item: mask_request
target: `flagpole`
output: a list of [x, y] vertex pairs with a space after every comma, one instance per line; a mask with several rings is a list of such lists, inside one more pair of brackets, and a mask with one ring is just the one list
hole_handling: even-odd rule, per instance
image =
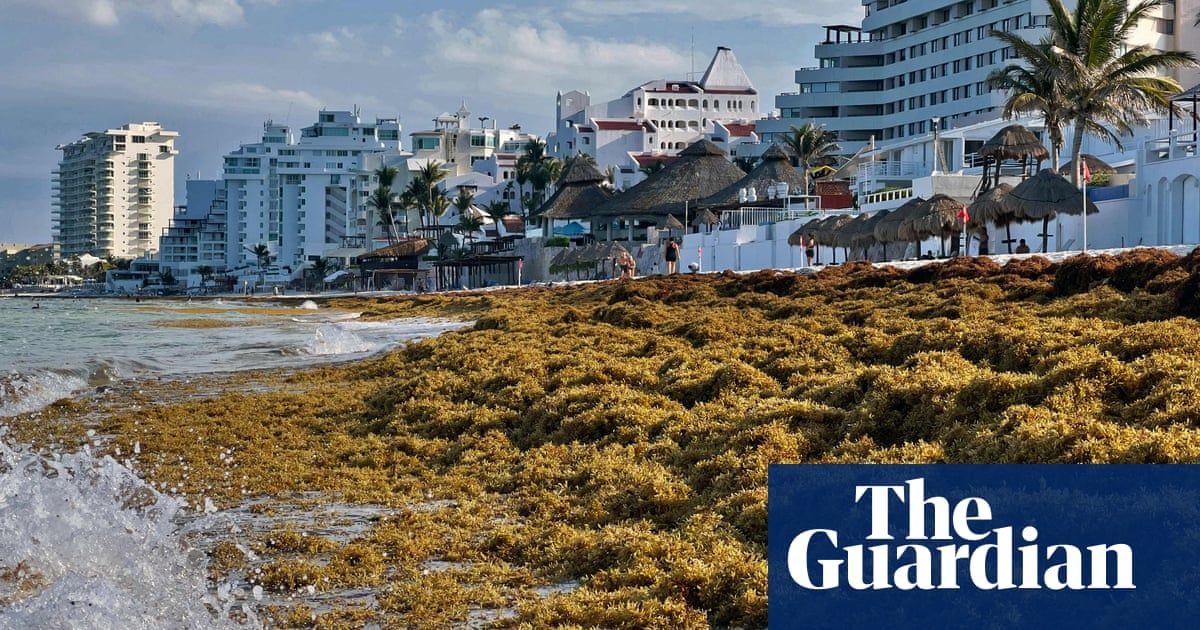
[[1090, 169], [1088, 168], [1081, 155], [1079, 159], [1081, 164], [1082, 176], [1082, 199], [1083, 209], [1082, 252], [1086, 253], [1088, 248], [1087, 235], [1087, 181], [1090, 176]]

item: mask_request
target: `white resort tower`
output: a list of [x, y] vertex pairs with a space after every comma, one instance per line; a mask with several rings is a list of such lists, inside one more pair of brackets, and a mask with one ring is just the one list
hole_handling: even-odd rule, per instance
[[244, 144], [224, 157], [223, 178], [227, 216], [226, 266], [233, 268], [257, 264], [253, 249], [259, 244], [269, 247], [274, 263], [294, 270], [306, 262], [331, 255], [336, 250], [363, 249], [374, 227], [366, 202], [374, 183], [372, 172], [384, 158], [390, 165], [401, 158], [400, 124], [397, 118], [384, 118], [365, 123], [355, 111], [320, 110], [316, 123], [302, 129], [299, 139], [294, 139], [287, 126], [267, 121], [260, 142]]
[[[1037, 41], [1045, 32], [1049, 11], [1045, 0], [862, 0], [866, 14], [860, 25], [826, 25], [826, 38], [814, 48], [819, 66], [796, 70], [797, 91], [776, 96], [780, 117], [760, 122], [759, 131], [765, 146], [778, 139], [794, 125], [813, 122], [837, 133], [843, 154], [852, 154], [873, 140], [881, 144], [931, 133], [934, 119], [942, 130], [998, 118], [1006, 94], [987, 85], [987, 74], [1013, 62], [1014, 52], [991, 34], [1017, 31], [1024, 39]], [[1166, 50], [1176, 49], [1176, 28], [1181, 37], [1196, 41], [1191, 23], [1196, 0], [1180, 0], [1178, 9], [1173, 1], [1157, 11], [1156, 18], [1142, 22], [1134, 42]]]
[[174, 147], [179, 132], [165, 130], [156, 122], [130, 123], [104, 132], [91, 132], [74, 142], [57, 146], [63, 155], [53, 176], [54, 209], [52, 213], [53, 239], [64, 258], [86, 254], [132, 258], [157, 250], [159, 232], [169, 224], [174, 209], [174, 159], [178, 152]]

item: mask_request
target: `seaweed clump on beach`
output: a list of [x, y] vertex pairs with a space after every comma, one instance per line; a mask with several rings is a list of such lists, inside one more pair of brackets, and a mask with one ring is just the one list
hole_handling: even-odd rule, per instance
[[[412, 627], [448, 627], [482, 619], [498, 627], [766, 627], [766, 485], [768, 464], [810, 462], [966, 463], [1200, 462], [1199, 323], [1194, 319], [1200, 283], [1187, 259], [1138, 250], [1117, 256], [1058, 263], [1035, 257], [998, 266], [989, 260], [959, 260], [906, 271], [853, 264], [808, 275], [775, 272], [664, 277], [566, 287], [332, 302], [375, 319], [417, 316], [462, 317], [477, 325], [357, 363], [296, 373], [272, 390], [162, 405], [115, 417], [106, 427], [123, 447], [138, 441], [148, 476], [234, 505], [247, 496], [312, 492], [341, 501], [386, 506], [390, 515], [342, 542], [306, 540], [287, 529], [255, 547], [271, 560], [260, 580], [269, 590], [375, 588], [378, 619]], [[279, 623], [302, 625], [316, 615], [298, 606], [279, 612]], [[358, 609], [320, 618], [329, 626], [364, 616]], [[225, 546], [221, 563], [236, 567], [242, 560]]]

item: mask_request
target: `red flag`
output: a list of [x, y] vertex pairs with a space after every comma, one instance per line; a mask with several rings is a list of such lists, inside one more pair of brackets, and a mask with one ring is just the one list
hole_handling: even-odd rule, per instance
[[1080, 160], [1081, 164], [1081, 169], [1082, 181], [1090, 181], [1091, 174], [1090, 169], [1086, 161], [1081, 156]]
[[963, 205], [957, 215], [958, 218], [964, 222], [969, 221], [970, 217], [968, 211], [967, 206]]

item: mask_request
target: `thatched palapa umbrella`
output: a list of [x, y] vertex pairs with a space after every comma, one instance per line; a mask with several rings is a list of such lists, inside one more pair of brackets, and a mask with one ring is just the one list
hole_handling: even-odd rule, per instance
[[658, 225], [659, 229], [664, 229], [668, 231], [669, 235], [676, 230], [684, 231], [684, 225], [673, 215], [668, 215], [665, 219], [661, 220]]
[[864, 259], [869, 258], [868, 253], [870, 247], [878, 242], [874, 235], [874, 229], [877, 224], [890, 214], [890, 210], [881, 210], [869, 216], [865, 221], [858, 223], [856, 221], [855, 229], [850, 238], [851, 245], [855, 247], [861, 247], [863, 250]]
[[922, 240], [931, 236], [938, 237], [941, 242], [941, 255], [945, 255], [945, 237], [957, 235], [961, 230], [961, 223], [958, 216], [964, 204], [946, 194], [935, 194], [923, 204], [900, 226], [899, 231], [902, 238], [908, 235], [914, 240]]
[[[1087, 166], [1089, 171], [1092, 175], [1099, 174], [1112, 174], [1117, 172], [1114, 168], [1102, 160], [1090, 154], [1081, 154], [1080, 158]], [[1072, 160], [1059, 169], [1058, 173], [1069, 178], [1074, 173], [1077, 168], [1077, 162]]]
[[[1058, 213], [1077, 215], [1082, 214], [1084, 205], [1083, 192], [1063, 177], [1048, 170], [1043, 170], [1015, 187], [1003, 199], [1004, 205], [1015, 215], [1032, 220], [1041, 219], [1043, 223], [1042, 238], [1042, 252], [1046, 253], [1048, 245], [1048, 222]], [[1087, 214], [1098, 213], [1098, 209], [1091, 200], [1086, 200]]]
[[853, 243], [853, 237], [869, 219], [869, 215], [865, 214], [850, 216], [850, 220], [837, 227], [832, 236], [833, 244], [838, 247], [847, 248], [851, 247]]
[[988, 166], [994, 161], [995, 168], [993, 185], [999, 184], [1000, 163], [1005, 160], [1018, 160], [1023, 162], [1027, 174], [1032, 160], [1038, 164], [1049, 157], [1049, 152], [1033, 132], [1018, 123], [1004, 127], [979, 148], [978, 154], [985, 158], [983, 178], [985, 189], [990, 188], [988, 184]]
[[698, 229], [702, 227], [707, 229], [714, 225], [718, 225], [720, 221], [719, 217], [706, 207], [697, 213], [691, 223], [692, 226]]
[[913, 197], [894, 211], [877, 221], [873, 229], [873, 234], [877, 242], [884, 243], [884, 255], [887, 259], [887, 244], [894, 242], [905, 242], [900, 233], [900, 228], [909, 217], [920, 211], [925, 201], [922, 197]]
[[840, 214], [827, 217], [815, 226], [814, 236], [817, 243], [826, 245], [833, 248], [833, 259], [832, 263], [836, 263], [836, 247], [838, 247], [837, 235], [839, 231], [854, 220], [853, 216], [845, 214]]
[[1013, 187], [1006, 183], [1002, 183], [985, 191], [972, 202], [968, 209], [969, 216], [968, 229], [980, 235], [982, 255], [988, 242], [988, 236], [987, 225], [992, 224], [1006, 229], [1006, 242], [1010, 255], [1012, 251], [1011, 224], [1020, 220], [1017, 216], [1010, 211], [1003, 203], [1003, 197], [1009, 193]]

